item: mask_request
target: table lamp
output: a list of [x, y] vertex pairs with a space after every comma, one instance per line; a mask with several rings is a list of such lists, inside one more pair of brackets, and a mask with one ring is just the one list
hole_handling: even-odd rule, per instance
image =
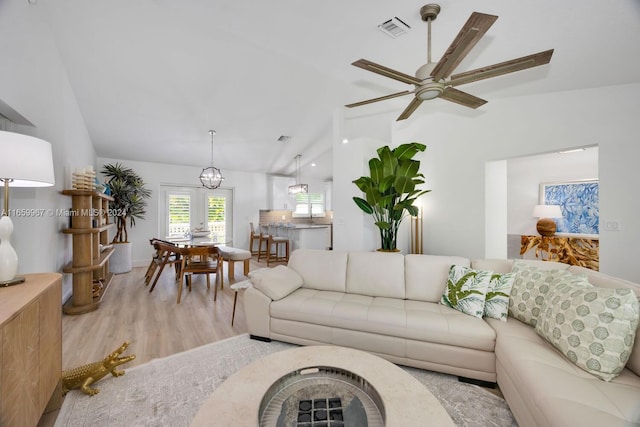
[[535, 205], [532, 216], [539, 218], [536, 227], [540, 235], [545, 236], [553, 236], [556, 232], [557, 227], [555, 221], [551, 218], [562, 218], [563, 216], [559, 205]]
[[0, 181], [4, 186], [4, 205], [0, 222], [0, 288], [24, 282], [24, 278], [16, 276], [18, 264], [18, 257], [10, 242], [13, 226], [10, 216], [9, 201], [9, 187], [42, 187], [55, 185], [51, 145], [46, 141], [30, 136], [0, 130]]

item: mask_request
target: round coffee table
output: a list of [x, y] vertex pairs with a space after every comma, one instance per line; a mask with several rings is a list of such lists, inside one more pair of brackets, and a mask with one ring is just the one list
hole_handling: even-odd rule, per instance
[[384, 406], [386, 425], [395, 426], [427, 425], [454, 426], [453, 422], [443, 407], [431, 392], [412, 376], [394, 364], [378, 357], [362, 351], [336, 346], [306, 346], [274, 353], [252, 363], [233, 374], [216, 389], [199, 410], [191, 424], [192, 427], [205, 426], [257, 426], [261, 401], [271, 386], [283, 377], [294, 371], [316, 366], [334, 367], [354, 373], [367, 381], [378, 393]]

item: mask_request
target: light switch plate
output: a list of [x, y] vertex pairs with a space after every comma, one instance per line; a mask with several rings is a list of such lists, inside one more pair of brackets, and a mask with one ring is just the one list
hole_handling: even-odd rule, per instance
[[611, 220], [609, 221], [605, 221], [605, 227], [604, 227], [606, 231], [620, 231], [621, 228], [620, 225], [619, 221], [615, 220]]

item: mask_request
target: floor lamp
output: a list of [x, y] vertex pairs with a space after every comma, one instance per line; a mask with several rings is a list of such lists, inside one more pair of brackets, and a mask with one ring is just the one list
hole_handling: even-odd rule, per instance
[[419, 209], [418, 215], [414, 217], [413, 215], [411, 218], [411, 254], [423, 254], [423, 215], [422, 206]]
[[4, 187], [4, 202], [0, 224], [0, 288], [24, 282], [24, 278], [16, 276], [18, 264], [18, 257], [10, 242], [11, 235], [13, 231], [13, 224], [10, 217], [11, 213], [9, 206], [9, 187], [44, 187], [54, 185], [54, 174], [51, 145], [46, 141], [30, 136], [0, 130], [0, 182]]

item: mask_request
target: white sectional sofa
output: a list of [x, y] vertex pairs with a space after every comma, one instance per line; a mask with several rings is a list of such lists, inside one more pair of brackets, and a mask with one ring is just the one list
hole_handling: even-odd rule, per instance
[[[297, 250], [292, 253], [287, 268], [262, 277], [259, 271], [252, 279], [255, 286], [245, 291], [244, 302], [249, 332], [254, 338], [289, 342], [303, 345], [330, 344], [365, 350], [396, 363], [456, 375], [463, 378], [498, 384], [520, 426], [623, 426], [640, 425], [640, 339], [637, 332], [633, 351], [623, 372], [608, 383], [575, 366], [537, 333], [534, 328], [511, 317], [506, 322], [467, 315], [440, 303], [451, 264], [504, 273], [511, 271], [513, 260], [471, 260], [462, 257], [337, 251]], [[587, 276], [593, 286], [631, 288], [640, 297], [640, 286], [590, 270], [552, 262], [528, 261], [542, 270], [563, 269]]]

